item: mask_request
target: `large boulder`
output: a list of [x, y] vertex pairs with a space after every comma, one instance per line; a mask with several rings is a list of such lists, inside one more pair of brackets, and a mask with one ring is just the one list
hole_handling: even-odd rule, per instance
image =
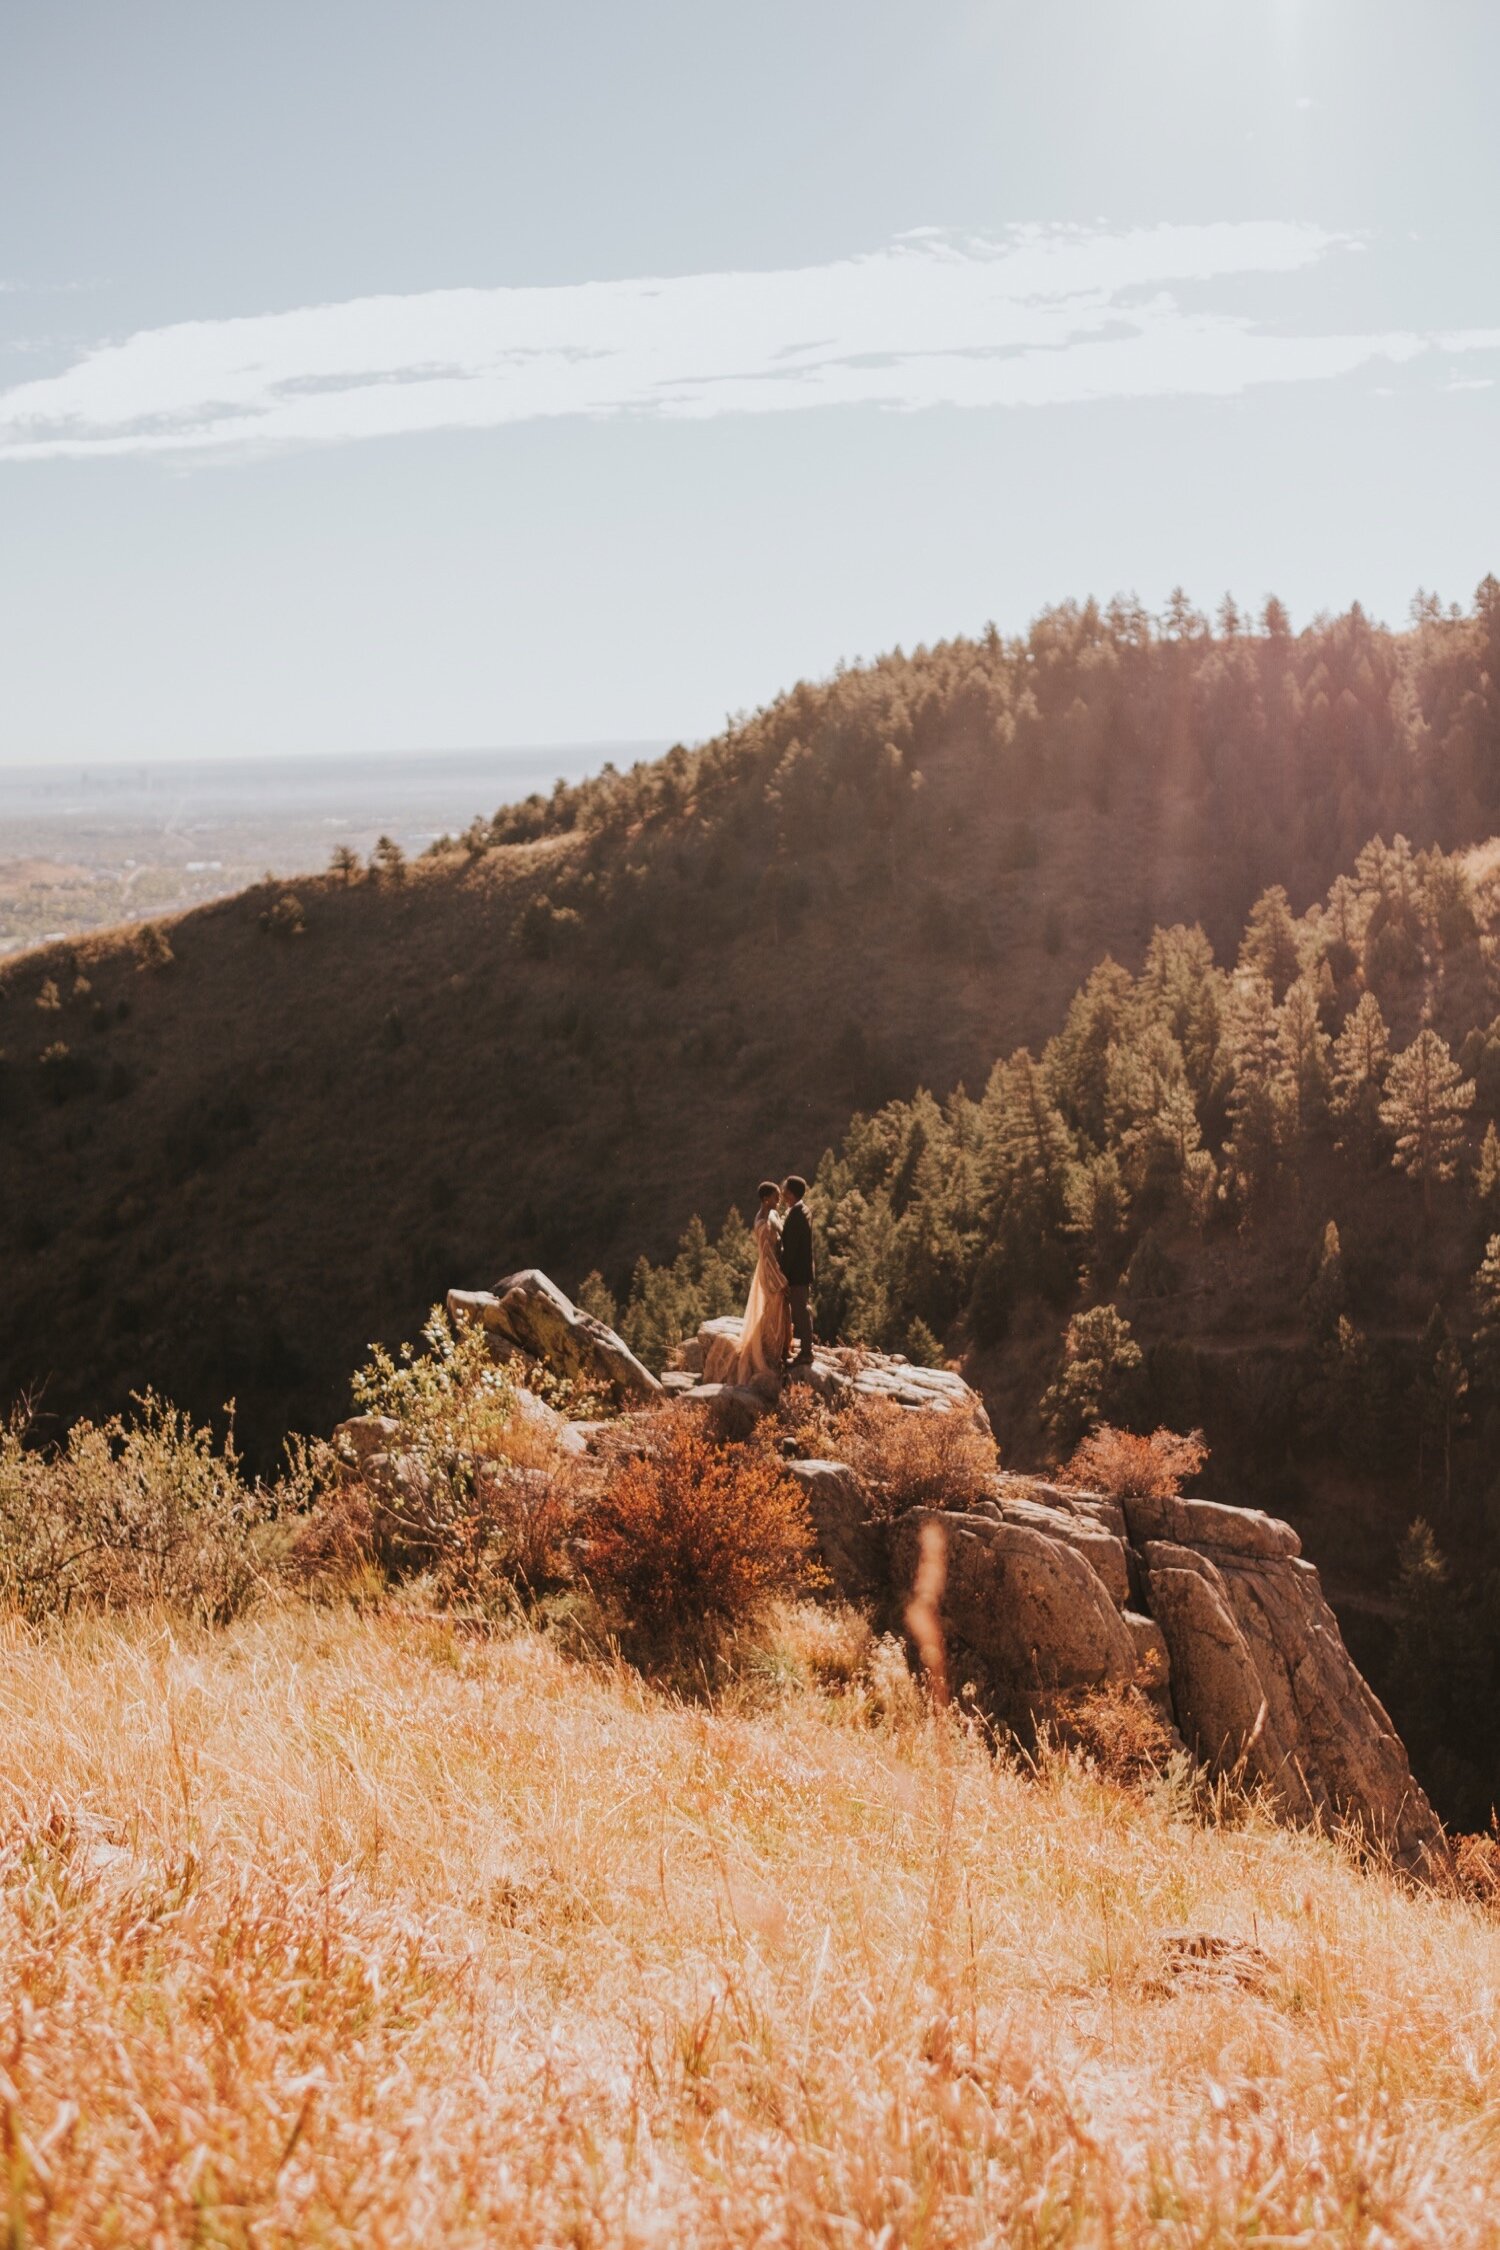
[[903, 1608], [915, 1587], [925, 1531], [941, 1540], [943, 1583], [937, 1609], [946, 1637], [977, 1658], [1000, 1710], [1014, 1723], [1027, 1723], [1041, 1700], [1060, 1691], [1136, 1683], [1139, 1664], [1134, 1637], [1100, 1575], [1071, 1542], [1033, 1524], [1001, 1520], [987, 1514], [916, 1509], [897, 1519], [891, 1534], [891, 1585]]
[[497, 1359], [516, 1351], [541, 1362], [557, 1374], [607, 1392], [619, 1403], [655, 1402], [663, 1396], [660, 1384], [612, 1329], [574, 1305], [548, 1277], [537, 1269], [527, 1269], [500, 1280], [492, 1292], [449, 1291], [447, 1310], [454, 1325], [481, 1325]]
[[[1216, 1771], [1240, 1768], [1264, 1782], [1293, 1818], [1333, 1825], [1350, 1820], [1408, 1871], [1429, 1876], [1447, 1867], [1448, 1846], [1388, 1715], [1351, 1660], [1314, 1567], [1293, 1554], [1233, 1549], [1221, 1538], [1210, 1551], [1166, 1540], [1146, 1540], [1139, 1549], [1148, 1602], [1168, 1645], [1173, 1704], [1183, 1736]], [[1259, 1550], [1265, 1544], [1263, 1526], [1295, 1536], [1270, 1518], [1251, 1528]], [[1252, 1513], [1220, 1509], [1218, 1517]]]
[[1294, 1558], [1301, 1555], [1301, 1540], [1291, 1525], [1257, 1510], [1177, 1496], [1126, 1499], [1122, 1506], [1131, 1538], [1138, 1548], [1151, 1541], [1166, 1541], [1214, 1552], [1267, 1559]]
[[1129, 1552], [1123, 1533], [1108, 1526], [1087, 1510], [1056, 1505], [1042, 1499], [1028, 1497], [1013, 1479], [1000, 1486], [991, 1507], [1001, 1520], [1028, 1526], [1073, 1548], [1097, 1573], [1114, 1603], [1122, 1610], [1128, 1606], [1132, 1592]]

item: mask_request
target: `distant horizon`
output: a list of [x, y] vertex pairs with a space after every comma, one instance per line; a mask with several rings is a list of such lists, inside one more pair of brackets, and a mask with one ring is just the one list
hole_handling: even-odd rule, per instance
[[646, 737], [605, 737], [585, 740], [529, 741], [462, 747], [438, 745], [367, 750], [354, 749], [276, 748], [219, 752], [165, 750], [149, 754], [110, 750], [49, 758], [0, 758], [0, 777], [44, 776], [59, 781], [67, 774], [90, 773], [96, 768], [118, 773], [162, 768], [294, 766], [311, 760], [374, 766], [432, 759], [449, 761], [528, 758], [588, 752], [607, 758], [623, 752], [656, 757], [672, 747], [673, 738], [663, 735]]

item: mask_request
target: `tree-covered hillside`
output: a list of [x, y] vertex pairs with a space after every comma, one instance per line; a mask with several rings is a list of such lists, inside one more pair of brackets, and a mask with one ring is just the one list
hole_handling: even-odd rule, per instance
[[[1424, 607], [1410, 631], [1391, 634], [1355, 611], [1294, 635], [1274, 602], [1253, 625], [1227, 606], [1211, 625], [1179, 599], [1159, 621], [1129, 602], [1049, 611], [1025, 637], [950, 641], [801, 685], [706, 746], [499, 814], [412, 865], [393, 849], [294, 884], [268, 884], [163, 925], [54, 946], [9, 962], [0, 976], [0, 1397], [39, 1391], [48, 1413], [107, 1412], [148, 1381], [203, 1414], [237, 1399], [243, 1436], [264, 1459], [288, 1425], [326, 1426], [371, 1338], [412, 1334], [440, 1291], [536, 1261], [571, 1281], [596, 1266], [620, 1295], [639, 1256], [663, 1259], [694, 1211], [723, 1211], [767, 1168], [811, 1170], [851, 1117], [926, 1084], [941, 1102], [1023, 1041], [1037, 1054], [1061, 1027], [1072, 992], [1106, 954], [1137, 971], [1155, 925], [1199, 924], [1222, 955], [1260, 890], [1279, 880], [1300, 913], [1374, 832], [1451, 849], [1500, 828], [1500, 587], [1488, 580], [1467, 615]], [[941, 1329], [955, 1295], [926, 1280], [912, 1314]]]

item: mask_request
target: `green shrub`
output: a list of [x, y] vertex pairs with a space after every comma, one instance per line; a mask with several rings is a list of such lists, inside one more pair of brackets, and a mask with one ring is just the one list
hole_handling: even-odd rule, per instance
[[423, 1331], [425, 1353], [407, 1344], [396, 1357], [378, 1344], [351, 1386], [356, 1405], [395, 1424], [385, 1447], [361, 1464], [330, 1457], [313, 1510], [297, 1534], [293, 1561], [304, 1578], [345, 1582], [371, 1566], [395, 1576], [430, 1570], [439, 1602], [509, 1606], [516, 1588], [532, 1595], [566, 1577], [577, 1505], [577, 1467], [559, 1443], [557, 1414], [592, 1408], [589, 1394], [515, 1358], [503, 1367], [492, 1360], [484, 1330], [473, 1325], [454, 1330], [442, 1309], [435, 1307]]
[[0, 1600], [33, 1621], [79, 1608], [115, 1610], [157, 1602], [210, 1621], [225, 1621], [242, 1611], [263, 1581], [264, 1530], [273, 1513], [300, 1497], [296, 1480], [272, 1491], [244, 1479], [231, 1432], [217, 1451], [210, 1431], [147, 1392], [133, 1416], [75, 1423], [60, 1448], [32, 1448], [24, 1415], [15, 1415], [0, 1431]]

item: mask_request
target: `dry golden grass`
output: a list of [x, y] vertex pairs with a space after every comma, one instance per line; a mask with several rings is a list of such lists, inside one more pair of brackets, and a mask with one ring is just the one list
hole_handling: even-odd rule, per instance
[[[1059, 1761], [1032, 1780], [879, 1683], [888, 1655], [856, 1622], [789, 1611], [754, 1685], [714, 1710], [657, 1699], [630, 1676], [568, 1665], [542, 1638], [464, 1639], [441, 1621], [290, 1607], [216, 1631], [93, 1622], [0, 1637], [4, 1854], [0, 1864], [0, 2108], [11, 2245], [118, 2245], [924, 2245], [1493, 2244], [1500, 2201], [1500, 1931], [1472, 1907], [1411, 1897], [1347, 1864], [1334, 1845], [1257, 1825], [1213, 1831]], [[1161, 1941], [1184, 1928], [1236, 1941], [1227, 1952]]]

